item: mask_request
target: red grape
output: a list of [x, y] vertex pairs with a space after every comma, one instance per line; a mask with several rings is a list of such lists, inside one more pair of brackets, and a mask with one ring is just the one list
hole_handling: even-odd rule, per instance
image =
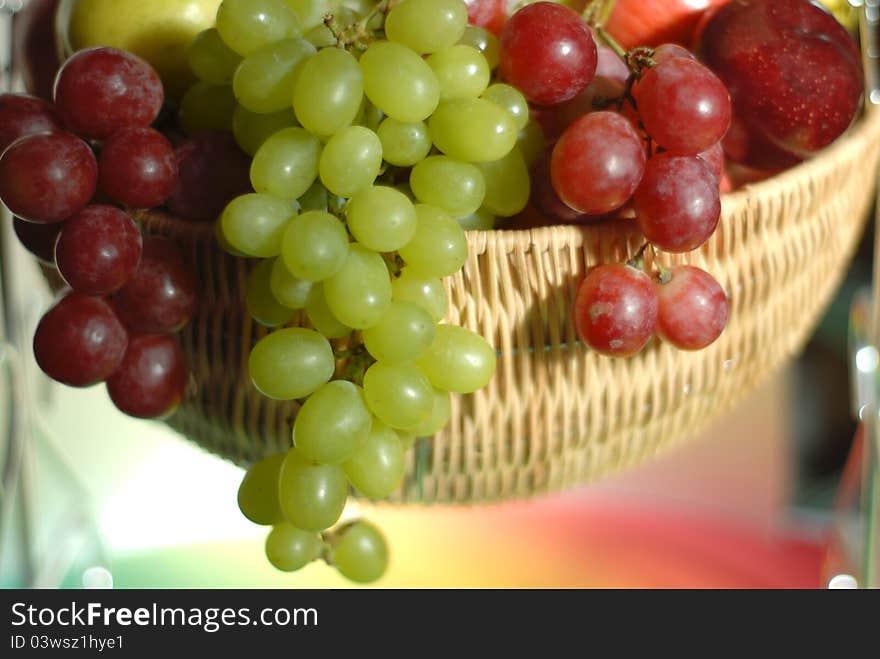
[[66, 133], [36, 134], [22, 138], [9, 147], [0, 158], [0, 198], [13, 213], [28, 221], [49, 223], [61, 221], [83, 209], [95, 193], [98, 174], [97, 162], [89, 146], [77, 137]]
[[44, 224], [24, 221], [16, 216], [13, 220], [13, 229], [21, 244], [32, 254], [47, 265], [54, 265], [55, 244], [64, 223]]
[[158, 236], [144, 237], [141, 261], [131, 278], [111, 299], [120, 317], [130, 330], [137, 333], [156, 334], [175, 332], [181, 329], [189, 320], [194, 312], [197, 298], [197, 285], [195, 276], [174, 242], [167, 238]]
[[170, 335], [136, 335], [131, 337], [121, 365], [107, 381], [107, 390], [117, 408], [128, 415], [141, 418], [161, 418], [173, 413], [183, 398], [186, 387], [188, 375], [184, 356], [176, 338]]
[[62, 131], [63, 127], [60, 117], [52, 105], [41, 99], [32, 96], [13, 94], [1, 94], [0, 99], [0, 153], [19, 138], [33, 134]]
[[559, 197], [552, 184], [550, 172], [551, 152], [549, 149], [531, 171], [531, 183], [530, 200], [533, 206], [545, 216], [564, 223], [575, 223], [586, 216], [567, 206]]
[[683, 265], [671, 268], [671, 279], [666, 283], [658, 284], [658, 295], [659, 299], [657, 331], [661, 338], [684, 350], [697, 350], [707, 347], [719, 337], [727, 323], [729, 312], [729, 302], [719, 283], [708, 273], [696, 267]]
[[605, 214], [624, 205], [637, 188], [645, 170], [646, 157], [644, 144], [631, 123], [619, 115], [612, 112], [596, 112], [584, 116], [572, 124], [563, 134], [553, 149], [551, 164], [551, 175], [554, 188], [562, 201], [568, 206], [582, 213], [593, 215]]
[[121, 288], [132, 275], [137, 267], [142, 252], [142, 237], [134, 221], [124, 212], [112, 206], [91, 205], [65, 222], [55, 249], [55, 262], [61, 275], [74, 291], [87, 295], [101, 296], [109, 294]]
[[721, 208], [720, 203], [719, 182], [706, 164], [696, 156], [677, 156], [666, 153], [655, 156], [648, 162], [643, 180], [634, 196], [634, 207], [639, 225], [646, 239], [662, 250], [670, 252], [688, 252], [700, 246], [712, 235], [719, 221]]
[[168, 206], [173, 213], [181, 218], [198, 221], [214, 221], [232, 199], [251, 190], [249, 174], [250, 160], [229, 133], [214, 132], [201, 134], [185, 141], [175, 150], [178, 168], [178, 182], [168, 201]]
[[656, 329], [658, 310], [658, 296], [655, 284], [644, 272], [624, 264], [609, 264], [594, 267], [578, 288], [574, 311], [574, 320], [579, 337], [592, 349], [602, 354], [620, 357], [630, 356], [640, 351], [652, 337]]
[[500, 33], [507, 17], [507, 4], [506, 0], [463, 0], [467, 7], [469, 23], [478, 26], [482, 27], [496, 35]]
[[150, 125], [158, 116], [164, 101], [164, 91], [158, 74], [146, 61], [128, 52], [108, 47], [100, 47], [79, 51], [67, 60], [59, 71], [55, 86], [55, 103], [70, 129], [84, 137], [92, 139], [105, 139], [121, 128]]
[[500, 69], [505, 80], [519, 89], [529, 101], [541, 105], [555, 105], [575, 97], [585, 90], [593, 79], [597, 64], [597, 47], [588, 26], [573, 9], [550, 2], [539, 2], [525, 6], [516, 12], [503, 27], [500, 40]]
[[709, 168], [719, 181], [722, 177], [724, 173], [725, 163], [725, 157], [724, 150], [721, 143], [716, 143], [708, 149], [698, 154], [698, 156]]
[[86, 296], [76, 293], [69, 293], [44, 315], [35, 331], [33, 347], [36, 360], [41, 369], [54, 380], [76, 387], [86, 387], [105, 380], [117, 369], [123, 359], [128, 341], [128, 334], [108, 303], [100, 298]]
[[693, 60], [697, 59], [693, 53], [682, 46], [672, 43], [664, 43], [653, 50], [653, 60], [658, 63], [670, 58], [683, 58]]
[[669, 57], [648, 70], [642, 77], [633, 91], [643, 125], [657, 144], [670, 151], [685, 155], [694, 155], [705, 150], [723, 138], [729, 127], [731, 119], [731, 106], [729, 93], [723, 83], [708, 69], [697, 61], [681, 57]]
[[177, 163], [172, 145], [162, 134], [151, 128], [135, 127], [118, 130], [103, 145], [99, 162], [101, 187], [106, 194], [118, 203], [133, 208], [151, 208], [163, 204], [173, 191], [177, 181]]

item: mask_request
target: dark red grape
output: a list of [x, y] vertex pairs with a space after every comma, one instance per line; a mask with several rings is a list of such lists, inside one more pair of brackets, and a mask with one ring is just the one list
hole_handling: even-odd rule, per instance
[[174, 189], [177, 182], [177, 163], [172, 145], [162, 134], [151, 128], [136, 127], [121, 129], [106, 140], [101, 151], [99, 163], [101, 187], [106, 194], [120, 204], [133, 208], [154, 208], [165, 202]]
[[592, 349], [607, 356], [626, 357], [637, 353], [648, 343], [656, 329], [658, 310], [658, 296], [655, 284], [644, 272], [624, 264], [608, 264], [593, 268], [578, 288], [574, 311], [574, 319], [578, 336]]
[[92, 139], [105, 139], [118, 130], [125, 127], [148, 126], [157, 118], [164, 101], [164, 91], [158, 74], [146, 61], [128, 52], [108, 47], [98, 47], [77, 52], [65, 62], [58, 74], [55, 85], [55, 102], [62, 116], [71, 130], [84, 137]]
[[597, 64], [597, 48], [590, 29], [577, 12], [567, 7], [551, 2], [539, 2], [525, 6], [516, 12], [506, 23], [501, 33], [500, 44], [500, 70], [505, 80], [519, 89], [528, 100], [539, 105], [555, 105], [575, 97], [584, 91], [593, 79]]
[[709, 148], [724, 137], [730, 125], [732, 112], [729, 93], [723, 83], [708, 69], [697, 61], [681, 57], [668, 57], [647, 71], [633, 90], [642, 122], [649, 135], [663, 148], [682, 155], [694, 155]]
[[682, 46], [672, 43], [665, 43], [655, 48], [652, 56], [655, 62], [659, 63], [666, 59], [678, 57], [693, 60], [697, 59], [693, 53]]
[[52, 105], [41, 99], [31, 96], [15, 94], [1, 94], [0, 99], [0, 155], [10, 145], [18, 139], [27, 135], [63, 131], [63, 127], [60, 116]]
[[721, 208], [720, 204], [719, 181], [702, 160], [695, 156], [677, 156], [666, 153], [655, 156], [648, 162], [643, 179], [634, 196], [634, 207], [639, 225], [646, 239], [662, 250], [675, 253], [691, 251], [702, 245], [714, 232], [719, 220]]
[[177, 217], [197, 221], [214, 221], [232, 199], [251, 190], [249, 174], [250, 159], [238, 146], [230, 133], [203, 133], [185, 141], [175, 150], [178, 168], [178, 183], [168, 201], [168, 207]]
[[554, 188], [562, 201], [571, 208], [584, 214], [599, 215], [607, 213], [624, 205], [638, 186], [645, 169], [646, 157], [644, 144], [631, 123], [616, 113], [604, 111], [588, 114], [574, 122], [563, 134], [553, 149], [551, 164], [551, 175]]
[[658, 295], [659, 299], [657, 331], [661, 338], [683, 350], [697, 350], [705, 348], [712, 343], [720, 336], [726, 325], [729, 313], [729, 303], [726, 295], [718, 282], [708, 273], [696, 267], [684, 265], [673, 267], [670, 272], [671, 277], [667, 283], [658, 284]]
[[29, 222], [16, 217], [13, 220], [13, 229], [21, 244], [32, 254], [47, 265], [54, 265], [55, 246], [58, 235], [65, 223], [58, 223], [46, 224]]
[[66, 133], [54, 133], [33, 135], [20, 139], [7, 149], [0, 158], [0, 197], [12, 213], [28, 221], [50, 223], [61, 221], [83, 209], [95, 193], [98, 174], [97, 162], [89, 146], [77, 137]]
[[141, 418], [162, 418], [171, 414], [183, 399], [188, 377], [185, 359], [176, 337], [169, 335], [133, 335], [121, 365], [107, 381], [107, 390], [117, 408], [128, 415]]
[[128, 334], [108, 303], [102, 299], [70, 292], [44, 315], [35, 331], [33, 347], [36, 360], [41, 369], [50, 377], [59, 382], [76, 387], [86, 387], [106, 380], [122, 363], [128, 341]]
[[30, 0], [23, 3], [23, 8], [15, 14], [13, 21], [12, 44], [13, 76], [20, 75], [28, 92], [48, 101], [52, 100], [52, 90], [55, 77], [61, 62], [60, 45], [56, 28], [59, 0]]
[[197, 299], [197, 284], [195, 276], [176, 245], [168, 238], [157, 236], [146, 236], [143, 242], [143, 251], [139, 265], [130, 279], [111, 299], [120, 317], [130, 330], [137, 333], [156, 334], [176, 332], [188, 322], [194, 312]]
[[701, 37], [700, 55], [730, 88], [736, 115], [743, 128], [729, 149], [725, 139], [725, 149], [730, 157], [743, 164], [764, 169], [778, 169], [810, 156], [831, 143], [849, 127], [861, 106], [863, 79], [860, 53], [853, 39], [831, 14], [808, 0], [739, 0], [721, 7], [706, 24]]
[[61, 275], [74, 291], [87, 295], [102, 296], [115, 292], [125, 284], [138, 266], [142, 249], [142, 237], [136, 224], [126, 213], [112, 206], [91, 205], [66, 221], [57, 243], [55, 253], [55, 263]]
[[725, 163], [725, 157], [724, 150], [721, 143], [716, 143], [708, 149], [697, 155], [709, 168], [719, 181], [720, 181], [724, 173]]
[[551, 155], [552, 151], [548, 150], [534, 167], [531, 173], [530, 203], [543, 215], [563, 223], [572, 223], [577, 222], [586, 216], [567, 206], [559, 197], [552, 184], [550, 171]]

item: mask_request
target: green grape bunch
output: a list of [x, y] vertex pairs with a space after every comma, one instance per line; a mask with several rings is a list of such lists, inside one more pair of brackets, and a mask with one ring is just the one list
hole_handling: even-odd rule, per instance
[[[463, 0], [223, 0], [214, 27], [195, 39], [188, 56], [198, 80], [181, 102], [181, 121], [186, 131], [227, 129], [252, 159], [250, 174], [253, 191], [230, 202], [217, 222], [219, 244], [235, 255], [260, 259], [247, 280], [247, 310], [258, 323], [274, 329], [252, 348], [248, 369], [255, 388], [271, 399], [300, 401], [288, 452], [254, 463], [241, 484], [238, 504], [248, 520], [273, 527], [266, 541], [266, 556], [277, 569], [290, 572], [322, 558], [355, 582], [370, 582], [382, 576], [389, 558], [382, 534], [363, 521], [337, 528], [350, 488], [373, 500], [387, 498], [400, 487], [413, 438], [434, 436], [450, 422], [452, 394], [471, 394], [488, 384], [496, 369], [496, 352], [482, 336], [443, 321], [449, 305], [442, 279], [458, 272], [469, 258], [466, 230], [494, 228], [497, 218], [519, 214], [529, 199], [529, 168], [540, 149], [523, 94], [510, 85], [494, 82], [499, 43], [490, 32], [468, 24]], [[305, 315], [307, 327], [291, 326]]]

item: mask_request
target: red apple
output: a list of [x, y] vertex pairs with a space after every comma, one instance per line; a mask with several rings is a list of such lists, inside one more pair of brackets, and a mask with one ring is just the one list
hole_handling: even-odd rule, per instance
[[775, 169], [789, 166], [812, 155], [830, 144], [850, 126], [859, 108], [863, 89], [860, 54], [852, 38], [831, 14], [806, 0], [735, 0], [719, 10], [706, 24], [702, 34], [700, 53], [704, 60], [728, 86], [734, 108], [735, 119], [724, 142], [725, 150], [731, 160], [754, 168]]
[[629, 49], [639, 46], [654, 46], [668, 42], [690, 45], [695, 30], [703, 14], [707, 9], [724, 4], [729, 0], [617, 0], [611, 15], [605, 25], [607, 30], [624, 48]]

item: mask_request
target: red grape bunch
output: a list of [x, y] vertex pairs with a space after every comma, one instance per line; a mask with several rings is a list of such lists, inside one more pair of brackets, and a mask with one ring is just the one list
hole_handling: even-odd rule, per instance
[[[633, 215], [651, 250], [682, 254], [700, 248], [714, 232], [720, 219], [720, 188], [723, 166], [722, 141], [731, 123], [731, 103], [727, 87], [686, 49], [670, 44], [624, 52], [600, 27], [596, 32], [610, 44], [597, 47], [590, 25], [572, 9], [553, 3], [539, 1], [516, 12], [503, 28], [500, 41], [500, 68], [506, 80], [523, 92], [554, 142], [533, 172], [533, 204], [545, 214], [564, 222]], [[720, 335], [728, 318], [728, 300], [722, 288], [708, 273], [690, 266], [662, 269], [656, 278], [642, 270], [643, 258], [624, 264], [606, 264], [594, 268], [578, 288], [574, 316], [579, 337], [595, 351], [612, 356], [630, 356], [640, 351], [655, 334], [683, 350], [704, 349]]]
[[14, 216], [15, 231], [24, 246], [47, 264], [54, 264], [69, 288], [42, 318], [34, 335], [33, 349], [38, 366], [53, 379], [78, 388], [103, 382], [118, 409], [135, 417], [154, 418], [169, 415], [182, 399], [189, 374], [175, 334], [190, 320], [195, 308], [198, 284], [176, 245], [166, 237], [144, 236], [128, 211], [160, 206], [168, 200], [178, 184], [178, 164], [173, 147], [164, 135], [152, 127], [164, 104], [164, 91], [158, 75], [147, 62], [127, 52], [111, 48], [96, 48], [77, 52], [62, 66], [55, 81], [54, 105], [30, 96], [7, 94], [0, 97], [0, 198]]

